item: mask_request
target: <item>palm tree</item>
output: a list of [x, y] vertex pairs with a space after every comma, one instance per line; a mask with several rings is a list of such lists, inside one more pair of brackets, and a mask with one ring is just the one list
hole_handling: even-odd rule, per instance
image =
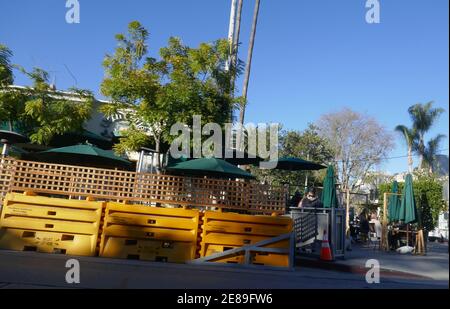
[[434, 138], [428, 141], [427, 146], [425, 149], [424, 154], [424, 163], [428, 166], [430, 174], [432, 174], [433, 173], [434, 165], [436, 159], [436, 155], [437, 155], [439, 151], [439, 147], [440, 143], [446, 136], [442, 134], [439, 134]]
[[0, 45], [0, 86], [4, 86], [12, 84], [13, 80], [12, 66], [10, 62], [10, 58], [12, 54], [11, 50], [7, 47], [1, 44]]
[[445, 111], [443, 108], [433, 108], [433, 103], [432, 101], [425, 104], [416, 104], [410, 107], [408, 111], [413, 122], [413, 128], [417, 133], [417, 139], [414, 143], [413, 149], [420, 155], [420, 161], [419, 166], [422, 170], [424, 167], [424, 159], [426, 148], [424, 138], [424, 136], [431, 128], [440, 115]]
[[412, 173], [413, 169], [413, 156], [412, 156], [414, 144], [417, 137], [418, 136], [416, 130], [413, 128], [411, 129], [403, 125], [399, 125], [394, 129], [398, 132], [402, 134], [405, 140], [408, 150], [408, 168], [410, 173]]

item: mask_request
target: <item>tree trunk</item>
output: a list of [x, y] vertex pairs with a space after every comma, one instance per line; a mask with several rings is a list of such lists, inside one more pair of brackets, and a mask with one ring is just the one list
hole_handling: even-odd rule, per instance
[[413, 164], [412, 151], [412, 147], [410, 146], [408, 146], [408, 167], [409, 173], [412, 173], [413, 171]]
[[157, 174], [161, 174], [161, 164], [160, 147], [160, 138], [156, 138], [155, 136], [155, 147], [157, 158], [156, 167], [155, 165]]
[[420, 135], [419, 146], [419, 167], [422, 172], [424, 168], [423, 163], [424, 165], [424, 152], [425, 148], [424, 143], [424, 138], [422, 134]]

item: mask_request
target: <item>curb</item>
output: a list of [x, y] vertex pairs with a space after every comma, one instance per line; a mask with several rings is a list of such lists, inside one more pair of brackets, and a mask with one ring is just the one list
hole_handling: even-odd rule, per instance
[[[357, 274], [367, 274], [367, 268], [359, 266], [349, 265], [340, 263], [335, 261], [329, 262], [308, 258], [300, 257], [301, 258], [296, 257], [296, 266], [300, 267], [304, 267], [313, 268], [343, 272]], [[430, 280], [432, 278], [417, 274], [410, 273], [406, 272], [393, 270], [392, 269], [380, 268], [380, 275], [388, 277], [398, 277], [408, 279], [426, 279]]]

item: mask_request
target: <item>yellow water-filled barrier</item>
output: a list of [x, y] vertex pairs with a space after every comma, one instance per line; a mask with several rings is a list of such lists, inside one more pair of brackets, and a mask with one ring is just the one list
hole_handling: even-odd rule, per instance
[[[292, 218], [284, 217], [243, 215], [239, 214], [207, 211], [203, 216], [203, 220], [200, 255], [202, 258], [211, 257], [207, 262], [216, 262], [234, 264], [246, 264], [261, 265], [283, 267], [289, 267], [292, 263], [292, 238], [290, 235], [293, 228]], [[244, 250], [237, 250], [242, 247]]]
[[34, 251], [46, 253], [54, 253], [84, 256], [95, 256], [103, 203], [99, 202], [83, 200], [74, 200], [37, 196], [28, 194], [8, 193], [4, 200], [0, 221], [0, 249], [23, 251]]
[[100, 256], [104, 257], [156, 261], [165, 262], [182, 263], [194, 259], [197, 247], [197, 237], [199, 225], [199, 211], [197, 210], [163, 208], [135, 205], [130, 205], [111, 202], [107, 203], [100, 246]]

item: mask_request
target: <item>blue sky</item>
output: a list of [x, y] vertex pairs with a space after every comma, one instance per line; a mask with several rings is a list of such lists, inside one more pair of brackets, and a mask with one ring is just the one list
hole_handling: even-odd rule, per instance
[[[348, 107], [376, 118], [382, 125], [391, 130], [398, 124], [411, 124], [406, 109], [411, 105], [431, 101], [447, 110], [428, 137], [441, 133], [448, 135], [449, 83], [448, 0], [381, 0], [381, 24], [368, 24], [365, 20], [365, 0], [262, 0], [250, 82], [246, 122], [281, 122], [285, 128], [301, 130], [324, 114]], [[56, 80], [57, 88], [64, 89], [76, 84], [67, 70], [66, 65], [75, 77], [78, 87], [90, 89], [100, 97], [99, 88], [103, 75], [101, 63], [105, 53], [114, 51], [114, 34], [125, 31], [128, 21], [139, 20], [150, 32], [150, 53], [156, 55], [159, 48], [165, 45], [169, 36], [180, 36], [187, 45], [195, 46], [201, 42], [227, 37], [230, 6], [230, 0], [140, 0], [120, 1], [98, 0], [79, 0], [81, 8], [81, 24], [69, 24], [65, 22], [65, 0], [19, 0], [0, 2], [0, 42], [10, 47], [14, 53], [13, 61], [31, 70], [34, 65], [48, 70]], [[240, 56], [245, 62], [254, 1], [244, 0], [242, 23]], [[394, 172], [406, 171], [406, 158], [387, 160], [379, 169]], [[397, 146], [390, 156], [404, 156], [406, 150], [402, 140], [396, 136]], [[16, 73], [16, 84], [26, 85], [30, 83], [21, 75]], [[444, 155], [448, 153], [448, 138], [442, 145]], [[237, 80], [237, 88], [242, 88], [242, 80]]]

